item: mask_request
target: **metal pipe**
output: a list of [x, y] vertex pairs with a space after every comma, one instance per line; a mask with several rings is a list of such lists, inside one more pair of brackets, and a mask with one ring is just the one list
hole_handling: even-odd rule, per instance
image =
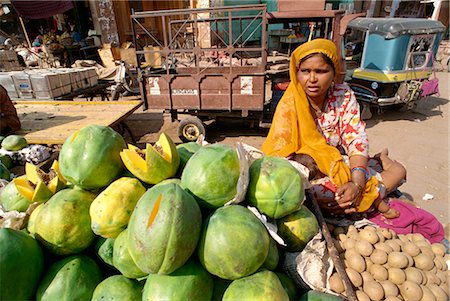
[[140, 18], [156, 16], [164, 16], [178, 14], [182, 14], [201, 13], [205, 12], [210, 13], [214, 11], [227, 12], [237, 11], [250, 10], [260, 10], [267, 6], [263, 5], [250, 5], [228, 6], [224, 7], [206, 8], [182, 9], [161, 10], [155, 11], [148, 11], [136, 12], [130, 17]]

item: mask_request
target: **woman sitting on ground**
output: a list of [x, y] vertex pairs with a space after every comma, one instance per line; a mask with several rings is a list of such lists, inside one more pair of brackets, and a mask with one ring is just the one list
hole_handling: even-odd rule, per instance
[[[359, 106], [352, 90], [345, 84], [335, 84], [334, 79], [340, 69], [337, 49], [333, 42], [323, 39], [317, 39], [301, 45], [292, 54], [290, 64], [290, 84], [277, 107], [269, 134], [261, 148], [266, 154], [302, 160], [298, 155], [303, 154], [311, 157], [319, 170], [325, 177], [311, 187], [311, 191], [324, 211], [333, 215], [350, 214], [356, 212], [365, 212], [372, 207], [376, 207], [388, 218], [398, 217], [398, 212], [382, 201], [387, 192], [393, 191], [405, 177], [406, 171], [402, 165], [389, 159], [386, 150], [379, 154], [379, 160], [369, 160], [373, 162], [381, 161], [386, 171], [378, 173], [369, 168], [368, 141], [364, 123], [361, 119]], [[348, 162], [343, 162], [348, 155]]]

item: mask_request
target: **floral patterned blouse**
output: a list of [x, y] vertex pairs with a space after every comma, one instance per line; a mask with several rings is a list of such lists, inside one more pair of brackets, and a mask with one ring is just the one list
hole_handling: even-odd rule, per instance
[[[368, 138], [365, 129], [365, 123], [360, 117], [360, 112], [359, 105], [355, 97], [354, 93], [347, 84], [335, 84], [328, 94], [328, 101], [321, 116], [316, 119], [317, 128], [325, 138], [328, 144], [337, 147], [344, 156], [348, 165], [348, 157], [355, 155], [362, 155], [368, 158]], [[310, 191], [316, 199], [333, 199], [336, 187], [327, 176], [311, 182]], [[370, 159], [368, 165], [370, 172], [375, 174], [381, 170], [378, 161]]]
[[365, 129], [365, 122], [360, 117], [360, 111], [358, 103], [353, 92], [347, 84], [335, 84], [328, 94], [328, 101], [321, 116], [316, 120], [317, 128], [325, 138], [328, 144], [336, 147], [344, 154], [349, 156], [356, 155], [362, 155], [368, 158], [368, 138]]

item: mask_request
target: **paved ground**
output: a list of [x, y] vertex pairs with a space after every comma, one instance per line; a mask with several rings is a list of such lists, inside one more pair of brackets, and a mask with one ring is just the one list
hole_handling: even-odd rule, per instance
[[[408, 170], [407, 181], [401, 188], [402, 192], [425, 209], [431, 212], [444, 224], [448, 224], [450, 215], [449, 196], [449, 132], [450, 94], [449, 89], [450, 73], [438, 73], [441, 87], [441, 97], [431, 97], [418, 104], [417, 108], [410, 112], [385, 111], [380, 115], [374, 114], [373, 118], [367, 121], [367, 131], [369, 136], [372, 155], [383, 148], [388, 147], [391, 157], [404, 163]], [[140, 143], [155, 142], [162, 131], [168, 133], [176, 142], [180, 142], [176, 136], [177, 122], [172, 123], [169, 117], [157, 111], [144, 111], [140, 109], [125, 121], [131, 128]], [[239, 141], [249, 144], [256, 147], [260, 147], [268, 130], [254, 130], [239, 122], [228, 123], [212, 124], [207, 127], [207, 141], [212, 142], [218, 142], [233, 145]], [[422, 200], [426, 194], [432, 195], [429, 200]]]

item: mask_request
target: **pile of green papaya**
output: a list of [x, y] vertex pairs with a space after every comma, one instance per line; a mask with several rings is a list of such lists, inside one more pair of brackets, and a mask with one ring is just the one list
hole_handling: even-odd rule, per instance
[[[248, 170], [249, 180], [243, 202], [234, 202], [243, 173], [237, 151], [232, 147], [219, 143], [202, 146], [193, 142], [176, 145], [168, 135], [162, 134], [155, 144], [146, 144], [143, 149], [125, 142], [122, 136], [109, 127], [89, 125], [72, 134], [62, 146], [58, 157], [49, 170], [42, 170], [30, 163], [26, 167], [26, 174], [12, 180], [0, 193], [0, 203], [6, 211], [15, 210], [25, 213], [32, 203], [39, 204], [31, 213], [25, 229], [0, 229], [0, 300], [283, 300], [336, 300], [334, 296], [302, 291], [295, 281], [281, 269], [284, 252], [300, 252], [320, 228], [315, 217], [303, 204], [304, 194], [302, 179], [286, 159], [265, 156], [254, 161]], [[281, 245], [274, 240], [262, 222], [248, 207], [253, 207], [278, 226], [278, 234], [287, 245]]]

